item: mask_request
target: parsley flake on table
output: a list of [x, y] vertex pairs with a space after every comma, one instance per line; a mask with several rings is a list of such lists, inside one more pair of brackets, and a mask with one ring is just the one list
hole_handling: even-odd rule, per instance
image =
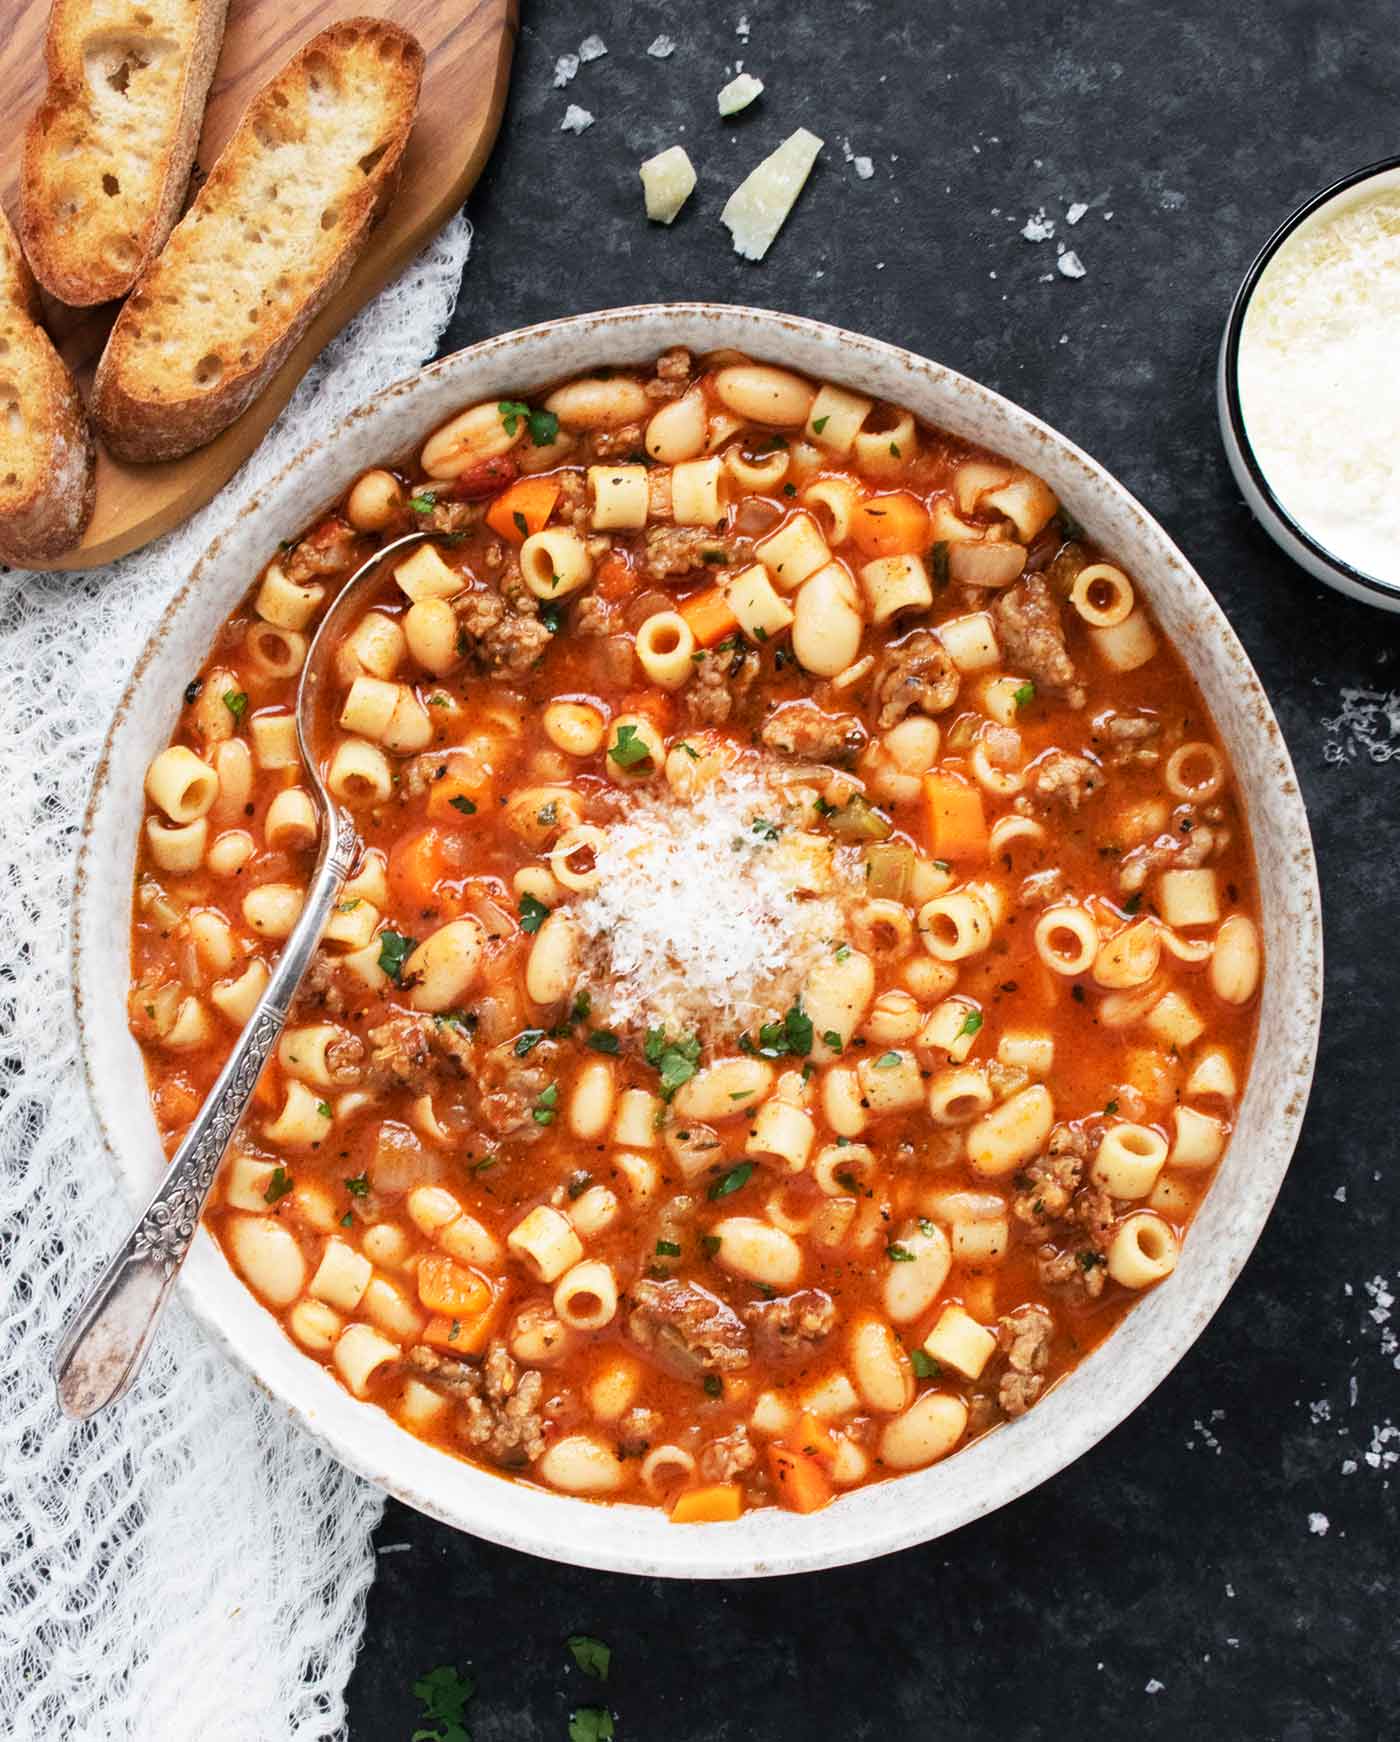
[[279, 1165], [274, 1168], [264, 1193], [264, 1201], [271, 1205], [293, 1190], [293, 1181], [284, 1168]]
[[528, 934], [537, 934], [551, 910], [531, 894], [526, 893], [521, 896], [518, 909], [522, 930]]
[[396, 984], [402, 984], [402, 966], [415, 947], [416, 940], [387, 928], [379, 936], [380, 947], [377, 966]]
[[587, 1707], [574, 1710], [569, 1719], [569, 1742], [611, 1742], [616, 1735], [612, 1713], [605, 1708]]
[[235, 720], [240, 719], [246, 710], [249, 698], [246, 692], [231, 690], [223, 692], [222, 701]]
[[465, 1727], [466, 1706], [475, 1693], [475, 1681], [449, 1666], [440, 1666], [413, 1683], [412, 1692], [424, 1708], [422, 1715], [424, 1722], [434, 1724], [435, 1728], [419, 1728], [413, 1732], [411, 1742], [471, 1742], [470, 1734]]
[[746, 1184], [754, 1172], [755, 1164], [751, 1162], [743, 1162], [722, 1175], [709, 1186], [707, 1196], [712, 1200], [718, 1200], [736, 1192]]
[[628, 723], [618, 726], [616, 743], [609, 749], [608, 756], [618, 766], [625, 769], [635, 767], [651, 761], [651, 753], [645, 741], [639, 736], [637, 726]]
[[611, 1659], [611, 1649], [607, 1644], [593, 1637], [584, 1635], [571, 1635], [566, 1641], [568, 1649], [577, 1667], [587, 1675], [601, 1682], [607, 1682]]

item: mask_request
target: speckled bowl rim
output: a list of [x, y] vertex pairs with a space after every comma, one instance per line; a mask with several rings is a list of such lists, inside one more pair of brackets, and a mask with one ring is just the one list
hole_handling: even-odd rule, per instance
[[931, 1540], [1023, 1495], [1090, 1449], [1152, 1392], [1199, 1335], [1245, 1264], [1283, 1179], [1304, 1112], [1315, 1059], [1322, 984], [1318, 885], [1307, 821], [1284, 742], [1257, 678], [1221, 611], [1165, 532], [1101, 466], [1028, 412], [953, 371], [883, 342], [788, 314], [708, 303], [668, 303], [570, 317], [486, 340], [424, 369], [359, 408], [289, 464], [201, 559], [148, 643], [106, 740], [84, 825], [73, 912], [74, 992], [88, 1089], [122, 1189], [135, 1209], [163, 1166], [137, 1049], [125, 1025], [132, 854], [142, 811], [141, 770], [176, 721], [184, 678], [205, 659], [213, 629], [242, 594], [267, 550], [297, 530], [361, 468], [400, 446], [384, 432], [409, 415], [418, 437], [462, 403], [532, 389], [571, 370], [644, 359], [677, 342], [701, 351], [728, 346], [915, 404], [930, 420], [985, 442], [1045, 474], [1077, 518], [1127, 561], [1204, 688], [1238, 773], [1260, 863], [1268, 967], [1262, 995], [1261, 1037], [1230, 1153], [1197, 1216], [1174, 1276], [1139, 1302], [1122, 1326], [1025, 1416], [932, 1468], [850, 1493], [811, 1518], [768, 1507], [728, 1524], [674, 1527], [657, 1508], [586, 1502], [498, 1478], [413, 1439], [383, 1412], [359, 1403], [292, 1342], [237, 1278], [210, 1235], [200, 1230], [180, 1282], [181, 1297], [217, 1343], [335, 1457], [406, 1503], [463, 1531], [554, 1561], [650, 1576], [721, 1578], [780, 1575], [851, 1564]]
[[1400, 612], [1400, 585], [1359, 569], [1325, 545], [1291, 514], [1274, 490], [1250, 440], [1239, 391], [1239, 349], [1250, 302], [1272, 260], [1299, 228], [1327, 205], [1378, 176], [1400, 172], [1400, 154], [1371, 163], [1345, 175], [1299, 205], [1275, 229], [1252, 262], [1233, 301], [1222, 338], [1217, 367], [1217, 402], [1223, 442], [1231, 469], [1256, 518], [1284, 552], [1319, 579], [1351, 597], [1392, 612]]

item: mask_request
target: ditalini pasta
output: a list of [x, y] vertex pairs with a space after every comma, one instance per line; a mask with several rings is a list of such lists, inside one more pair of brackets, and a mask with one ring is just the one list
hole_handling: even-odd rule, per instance
[[601, 371], [530, 398], [466, 406], [406, 461], [363, 472], [337, 508], [269, 560], [188, 690], [178, 732], [150, 764], [139, 844], [131, 1009], [163, 1138], [173, 1147], [195, 1114], [302, 906], [319, 827], [292, 727], [295, 683], [316, 625], [351, 569], [411, 526], [444, 536], [385, 563], [378, 595], [338, 648], [318, 738], [322, 774], [367, 843], [210, 1205], [210, 1225], [263, 1309], [359, 1398], [457, 1455], [570, 1494], [664, 1506], [677, 1522], [720, 1521], [769, 1503], [811, 1512], [851, 1487], [929, 1465], [1032, 1403], [1190, 1253], [1188, 1223], [1228, 1145], [1249, 1062], [1263, 963], [1247, 828], [1218, 735], [1128, 567], [1094, 545], [1040, 479], [851, 389], [729, 354], [706, 361], [673, 350], [648, 370]]

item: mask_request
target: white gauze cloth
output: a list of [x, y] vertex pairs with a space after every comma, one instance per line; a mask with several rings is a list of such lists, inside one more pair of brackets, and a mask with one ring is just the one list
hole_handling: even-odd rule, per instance
[[29, 1741], [306, 1742], [344, 1734], [344, 1690], [359, 1641], [382, 1495], [340, 1467], [207, 1343], [175, 1296], [143, 1373], [127, 1398], [82, 1427], [60, 1417], [48, 1370], [62, 1327], [129, 1224], [98, 1138], [79, 1070], [69, 974], [68, 913], [78, 828], [102, 740], [145, 639], [198, 556], [257, 489], [348, 410], [430, 357], [451, 313], [471, 238], [461, 216], [327, 348], [252, 459], [209, 507], [169, 537], [99, 572], [0, 575], [0, 1731]]

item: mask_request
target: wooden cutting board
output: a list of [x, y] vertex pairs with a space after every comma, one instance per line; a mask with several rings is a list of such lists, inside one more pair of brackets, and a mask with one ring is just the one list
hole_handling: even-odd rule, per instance
[[[314, 358], [345, 323], [382, 288], [459, 207], [475, 184], [498, 131], [518, 24], [518, 0], [231, 0], [227, 28], [202, 132], [197, 164], [207, 171], [253, 95], [306, 40], [337, 19], [374, 13], [391, 19], [416, 34], [427, 54], [421, 102], [398, 190], [358, 264], [255, 403], [213, 443], [179, 460], [145, 466], [120, 463], [98, 448], [96, 511], [82, 546], [43, 567], [69, 569], [95, 566], [132, 551], [180, 524], [213, 496], [253, 450]], [[23, 130], [44, 89], [43, 50], [50, 0], [0, 0], [0, 197], [14, 220]], [[117, 307], [70, 310], [45, 298], [50, 330], [86, 391]]]

